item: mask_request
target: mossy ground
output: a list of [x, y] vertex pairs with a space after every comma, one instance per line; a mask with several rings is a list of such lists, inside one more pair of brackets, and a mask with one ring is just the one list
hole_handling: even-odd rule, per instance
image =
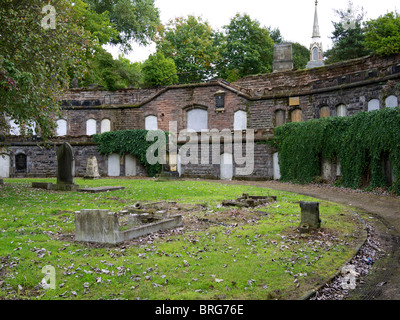
[[[290, 193], [255, 187], [189, 180], [162, 182], [157, 182], [151, 179], [104, 179], [92, 181], [76, 179], [76, 183], [83, 187], [106, 186], [125, 186], [124, 190], [95, 194], [75, 192], [57, 192], [30, 188], [33, 181], [55, 182], [55, 179], [5, 179], [5, 185], [0, 187], [0, 299], [148, 299], [152, 300], [253, 299], [295, 299], [333, 275], [352, 255], [362, 236], [362, 226], [351, 210], [336, 204], [320, 201], [320, 208], [322, 223], [321, 229], [305, 236], [300, 235], [297, 230], [300, 220], [299, 201], [316, 201], [311, 198]], [[179, 204], [193, 205], [197, 209], [180, 212], [184, 218], [184, 228], [154, 237], [146, 237], [117, 246], [98, 246], [74, 242], [74, 212], [83, 209], [108, 209], [114, 212], [140, 201], [151, 202], [163, 200], [175, 201]], [[277, 196], [277, 201], [262, 207], [249, 209], [227, 208], [219, 206], [222, 200], [235, 199], [243, 193]], [[48, 265], [54, 266], [56, 274], [55, 289], [45, 289], [39, 286], [44, 276], [41, 269]], [[198, 218], [206, 218], [226, 225], [199, 222]]]

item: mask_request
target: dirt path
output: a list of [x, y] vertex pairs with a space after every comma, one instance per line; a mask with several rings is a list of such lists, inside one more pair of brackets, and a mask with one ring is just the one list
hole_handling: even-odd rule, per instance
[[371, 219], [385, 251], [385, 256], [375, 263], [373, 270], [362, 285], [360, 285], [349, 295], [348, 299], [367, 300], [400, 300], [400, 197], [396, 197], [387, 195], [379, 195], [351, 190], [321, 185], [297, 185], [286, 183], [281, 183], [274, 181], [252, 182], [246, 181], [225, 181], [220, 183], [248, 185], [269, 188], [277, 190], [290, 192], [313, 197], [319, 199], [348, 205], [363, 211], [377, 219]]

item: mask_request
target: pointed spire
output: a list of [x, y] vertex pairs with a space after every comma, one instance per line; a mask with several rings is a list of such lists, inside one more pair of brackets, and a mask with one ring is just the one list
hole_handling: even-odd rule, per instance
[[316, 0], [315, 5], [315, 14], [314, 19], [313, 34], [312, 38], [320, 38], [319, 26], [318, 17], [317, 4], [318, 6], [318, 0]]

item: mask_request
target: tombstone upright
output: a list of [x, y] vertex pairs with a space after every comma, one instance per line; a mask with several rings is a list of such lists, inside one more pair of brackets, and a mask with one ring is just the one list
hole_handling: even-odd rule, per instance
[[86, 173], [84, 177], [86, 179], [96, 179], [100, 178], [100, 173], [99, 175], [97, 159], [95, 156], [90, 156], [88, 160], [86, 169]]
[[73, 150], [70, 144], [66, 142], [60, 146], [57, 151], [57, 159], [58, 163], [57, 174], [57, 184], [52, 187], [57, 190], [77, 190], [78, 186], [74, 184], [74, 176], [75, 166], [74, 159]]
[[319, 203], [315, 202], [306, 202], [302, 201], [300, 202], [301, 212], [301, 218], [300, 231], [303, 232], [307, 232], [311, 229], [319, 229], [321, 225], [321, 222], [319, 208]]

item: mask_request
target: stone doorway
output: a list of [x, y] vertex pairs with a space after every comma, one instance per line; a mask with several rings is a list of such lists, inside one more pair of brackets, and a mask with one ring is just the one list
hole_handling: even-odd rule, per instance
[[15, 157], [15, 167], [16, 173], [27, 173], [27, 157], [26, 155], [21, 153], [22, 154], [17, 154]]

